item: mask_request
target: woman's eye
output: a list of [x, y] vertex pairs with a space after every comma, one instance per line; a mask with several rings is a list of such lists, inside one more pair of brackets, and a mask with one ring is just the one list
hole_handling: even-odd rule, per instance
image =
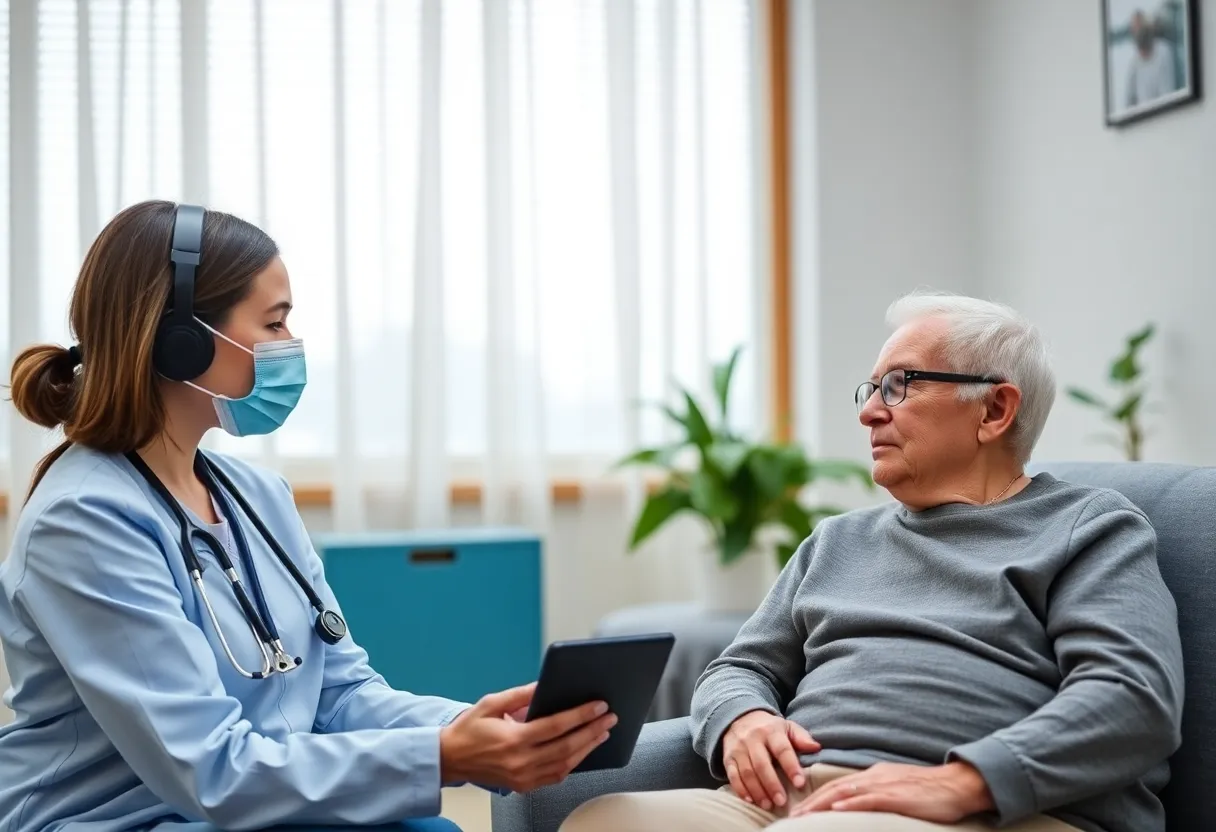
[[281, 321], [276, 322], [272, 322], [268, 327], [275, 331], [280, 331], [285, 327], [285, 323]]

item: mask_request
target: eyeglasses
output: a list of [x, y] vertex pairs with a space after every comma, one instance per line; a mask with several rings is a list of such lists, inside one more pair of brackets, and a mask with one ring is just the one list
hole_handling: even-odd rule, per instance
[[855, 393], [855, 403], [859, 413], [875, 392], [880, 391], [885, 405], [889, 407], [897, 406], [905, 400], [908, 384], [917, 381], [929, 381], [955, 383], [980, 383], [999, 384], [1003, 381], [995, 377], [953, 373], [905, 369], [893, 369], [883, 375], [877, 385], [869, 380], [859, 385]]

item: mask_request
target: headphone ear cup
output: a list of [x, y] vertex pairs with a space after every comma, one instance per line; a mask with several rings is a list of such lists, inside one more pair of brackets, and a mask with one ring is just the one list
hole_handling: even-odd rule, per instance
[[215, 347], [212, 333], [195, 320], [185, 324], [173, 322], [171, 318], [161, 324], [154, 343], [152, 360], [154, 368], [161, 376], [176, 381], [189, 381], [201, 375], [210, 367], [214, 357]]

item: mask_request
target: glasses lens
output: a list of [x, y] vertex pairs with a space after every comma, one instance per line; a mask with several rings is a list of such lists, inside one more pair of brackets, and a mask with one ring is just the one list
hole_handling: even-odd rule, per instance
[[857, 389], [855, 393], [855, 403], [858, 412], [860, 412], [878, 387], [873, 383], [868, 381], [862, 383]]
[[900, 369], [895, 369], [885, 374], [881, 380], [881, 388], [884, 403], [890, 407], [896, 406], [904, 400], [906, 392], [906, 381], [904, 371]]

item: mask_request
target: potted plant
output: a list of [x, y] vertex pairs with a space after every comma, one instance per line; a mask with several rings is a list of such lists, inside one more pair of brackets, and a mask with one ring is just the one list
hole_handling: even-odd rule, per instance
[[713, 564], [724, 570], [770, 546], [778, 568], [784, 567], [802, 541], [810, 535], [819, 519], [841, 513], [841, 508], [828, 505], [807, 506], [800, 499], [805, 488], [818, 480], [855, 481], [868, 489], [875, 487], [867, 467], [847, 460], [813, 460], [798, 443], [748, 439], [735, 431], [729, 421], [730, 386], [741, 350], [737, 347], [726, 361], [713, 367], [714, 419], [687, 389], [680, 388], [683, 408], [662, 407], [681, 433], [672, 444], [638, 449], [616, 464], [620, 466], [644, 466], [664, 472], [661, 480], [652, 488], [633, 526], [628, 549], [632, 551], [671, 520], [684, 512], [699, 518], [712, 537]]
[[1143, 381], [1143, 369], [1139, 361], [1140, 351], [1154, 334], [1154, 325], [1150, 323], [1140, 330], [1127, 337], [1124, 349], [1111, 363], [1108, 373], [1109, 380], [1118, 391], [1116, 400], [1110, 403], [1091, 392], [1075, 386], [1067, 388], [1067, 393], [1074, 401], [1101, 412], [1103, 416], [1117, 427], [1119, 436], [1101, 435], [1103, 440], [1120, 448], [1125, 458], [1130, 461], [1139, 461], [1142, 457], [1142, 451], [1145, 432], [1140, 417], [1145, 407], [1146, 386]]

